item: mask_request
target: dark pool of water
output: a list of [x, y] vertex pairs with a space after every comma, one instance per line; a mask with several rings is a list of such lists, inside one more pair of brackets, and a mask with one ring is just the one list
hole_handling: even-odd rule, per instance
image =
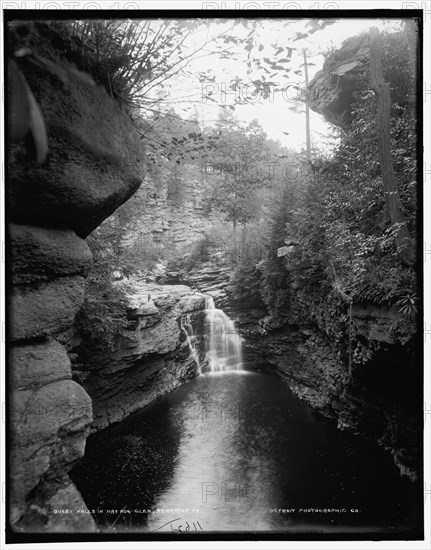
[[418, 526], [418, 488], [399, 476], [391, 458], [379, 448], [340, 431], [330, 422], [311, 412], [308, 406], [301, 402], [278, 377], [265, 373], [233, 371], [225, 373], [200, 375], [123, 422], [89, 438], [85, 457], [81, 465], [72, 472], [72, 476], [101, 529], [118, 532], [139, 531], [180, 531], [199, 532], [206, 531], [341, 532], [378, 533], [377, 538], [387, 533], [409, 532]]

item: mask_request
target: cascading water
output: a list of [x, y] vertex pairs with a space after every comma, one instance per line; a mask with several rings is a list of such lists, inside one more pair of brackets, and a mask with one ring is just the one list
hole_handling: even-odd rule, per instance
[[192, 323], [190, 318], [188, 315], [184, 315], [181, 320], [181, 327], [184, 331], [186, 335], [187, 342], [192, 356], [196, 363], [200, 373], [201, 371], [201, 365], [198, 351], [196, 348], [196, 337], [194, 334]]
[[236, 331], [234, 323], [223, 311], [216, 308], [212, 297], [206, 297], [206, 315], [205, 326], [206, 348], [206, 359], [210, 368], [211, 372], [231, 370], [240, 370], [242, 363], [242, 354], [241, 337]]
[[242, 354], [241, 337], [236, 331], [234, 323], [223, 311], [216, 308], [212, 297], [206, 297], [206, 305], [204, 329], [205, 347], [205, 359], [201, 361], [202, 357], [199, 351], [201, 339], [195, 332], [192, 321], [189, 315], [184, 315], [181, 320], [181, 327], [185, 333], [190, 352], [197, 365], [200, 374], [207, 371], [216, 372], [232, 370], [240, 370], [242, 365]]

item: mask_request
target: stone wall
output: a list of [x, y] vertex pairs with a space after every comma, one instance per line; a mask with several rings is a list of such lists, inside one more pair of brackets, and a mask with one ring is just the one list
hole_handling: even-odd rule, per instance
[[[19, 67], [26, 78], [40, 107], [47, 128], [49, 152], [43, 165], [33, 160], [31, 140], [22, 140], [10, 148], [9, 155], [7, 195], [9, 220], [7, 249], [9, 253], [9, 301], [8, 414], [11, 439], [9, 460], [10, 466], [10, 525], [14, 532], [95, 531], [95, 525], [90, 515], [54, 515], [54, 508], [85, 509], [81, 496], [66, 474], [84, 453], [86, 439], [92, 419], [91, 399], [83, 388], [72, 379], [70, 362], [65, 349], [55, 338], [70, 327], [83, 301], [85, 279], [91, 267], [92, 257], [84, 238], [121, 204], [137, 190], [144, 176], [143, 153], [140, 140], [129, 118], [103, 88], [75, 81], [66, 87], [53, 75], [32, 64], [21, 61]], [[56, 63], [64, 61], [61, 37], [52, 33], [46, 26], [40, 24], [32, 48]], [[19, 93], [15, 80], [9, 79], [8, 99]], [[11, 112], [9, 122], [13, 125], [18, 113]], [[20, 36], [15, 36], [16, 47], [20, 46]], [[52, 45], [55, 37], [56, 49]]]

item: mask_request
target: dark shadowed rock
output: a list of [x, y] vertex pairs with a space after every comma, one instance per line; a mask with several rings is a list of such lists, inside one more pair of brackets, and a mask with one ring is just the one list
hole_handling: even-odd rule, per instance
[[390, 344], [394, 344], [397, 338], [391, 329], [395, 324], [403, 319], [403, 314], [395, 307], [380, 306], [369, 304], [354, 304], [354, 325], [357, 334], [361, 336], [367, 341], [373, 341], [384, 342]]
[[[11, 151], [9, 197], [11, 218], [13, 222], [71, 229], [84, 238], [137, 190], [144, 177], [144, 153], [139, 136], [130, 119], [116, 101], [107, 94], [104, 88], [80, 82], [74, 82], [66, 87], [57, 79], [31, 64], [24, 64], [21, 68], [39, 104], [47, 128], [49, 151], [47, 160], [43, 165], [39, 165], [29, 159], [23, 144], [15, 146]], [[58, 54], [47, 41], [40, 36], [38, 48], [44, 48], [44, 55], [57, 62]]]
[[79, 275], [86, 276], [91, 268], [92, 264], [92, 255], [85, 241], [76, 236], [73, 231], [64, 229], [60, 230], [50, 229], [35, 226], [10, 224], [9, 233], [12, 256], [12, 268], [13, 282], [17, 284], [29, 283], [37, 281], [48, 280], [69, 275]]
[[337, 126], [345, 127], [350, 123], [350, 110], [352, 99], [352, 95], [357, 85], [357, 79], [366, 66], [369, 50], [368, 34], [362, 34], [345, 41], [340, 48], [331, 54], [324, 63], [322, 70], [318, 71], [308, 86], [308, 102], [311, 109], [320, 114], [329, 122]]

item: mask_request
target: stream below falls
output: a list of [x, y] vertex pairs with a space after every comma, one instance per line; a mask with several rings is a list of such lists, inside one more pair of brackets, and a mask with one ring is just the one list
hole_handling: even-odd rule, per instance
[[270, 373], [232, 370], [223, 372], [209, 372], [188, 381], [180, 388], [160, 398], [143, 410], [89, 438], [84, 460], [70, 473], [102, 532], [163, 532], [254, 531], [330, 533], [368, 532], [377, 534], [407, 532], [419, 521], [417, 487], [399, 475], [390, 456], [380, 448], [354, 436], [341, 432], [329, 421], [311, 412], [310, 408], [296, 397], [278, 377]]

